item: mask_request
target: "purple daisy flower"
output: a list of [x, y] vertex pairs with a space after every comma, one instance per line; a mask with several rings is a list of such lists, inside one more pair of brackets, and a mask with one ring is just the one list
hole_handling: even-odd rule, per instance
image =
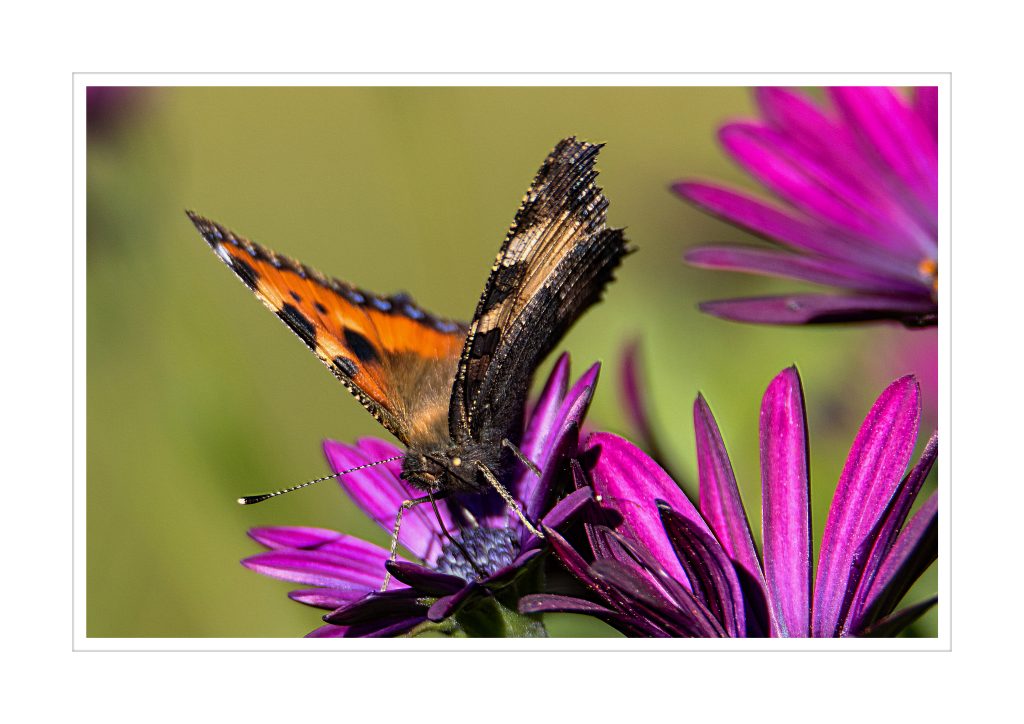
[[844, 294], [801, 294], [704, 302], [700, 309], [713, 315], [741, 322], [795, 324], [895, 319], [911, 327], [937, 324], [937, 262], [938, 206], [937, 87], [915, 88], [912, 100], [905, 100], [896, 89], [884, 87], [829, 87], [834, 109], [823, 110], [802, 94], [777, 88], [759, 88], [755, 95], [763, 120], [729, 123], [720, 128], [719, 139], [729, 154], [783, 203], [779, 206], [721, 186], [689, 180], [675, 183], [672, 188], [687, 200], [706, 211], [780, 246], [779, 250], [739, 244], [697, 247], [684, 256], [694, 266], [787, 277], [843, 289]]
[[[310, 637], [382, 637], [406, 634], [420, 627], [453, 634], [527, 636], [546, 635], [538, 619], [516, 614], [516, 602], [525, 590], [536, 590], [535, 565], [544, 542], [532, 535], [496, 493], [437, 500], [437, 514], [426, 504], [409, 509], [403, 517], [399, 542], [414, 558], [400, 557], [390, 564], [387, 549], [337, 531], [298, 527], [255, 528], [249, 535], [270, 550], [243, 560], [243, 565], [265, 575], [313, 587], [290, 592], [292, 600], [332, 611], [323, 617], [327, 624], [309, 633]], [[580, 427], [592, 397], [600, 366], [595, 363], [568, 391], [569, 361], [565, 354], [557, 362], [537, 402], [528, 415], [520, 450], [543, 471], [541, 478], [519, 464], [507, 486], [529, 519], [554, 529], [590, 499], [590, 489], [577, 490], [555, 504], [566, 473], [565, 459], [577, 453]], [[339, 477], [340, 486], [363, 512], [390, 534], [401, 502], [423, 494], [400, 479], [401, 463], [398, 459]], [[401, 449], [382, 440], [365, 438], [353, 445], [327, 440], [323, 450], [336, 473], [403, 454]], [[394, 577], [387, 591], [379, 591], [387, 570]], [[446, 537], [437, 515], [462, 548]]]
[[[919, 460], [905, 476], [918, 433], [921, 394], [913, 377], [898, 378], [877, 399], [856, 436], [832, 502], [818, 559], [817, 577], [813, 579], [806, 419], [801, 382], [795, 367], [782, 371], [769, 385], [762, 402], [760, 421], [764, 555], [757, 552], [726, 449], [711, 411], [700, 395], [694, 407], [699, 477], [699, 510], [652, 459], [624, 439], [601, 433], [589, 438], [580, 459], [591, 458], [589, 476], [600, 509], [590, 510], [585, 526], [593, 553], [589, 562], [555, 531], [547, 531], [553, 547], [567, 568], [594, 593], [599, 602], [543, 593], [523, 598], [520, 611], [530, 614], [555, 611], [591, 614], [632, 636], [729, 637], [830, 637], [895, 635], [937, 602], [935, 598], [894, 611], [912, 584], [937, 557], [937, 505], [934, 493], [913, 516], [907, 516], [937, 456], [937, 438], [933, 435]], [[583, 481], [583, 469], [576, 465], [577, 479]]]

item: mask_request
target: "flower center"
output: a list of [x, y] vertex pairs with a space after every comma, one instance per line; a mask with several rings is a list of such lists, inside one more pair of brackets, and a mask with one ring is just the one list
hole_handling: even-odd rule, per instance
[[514, 530], [507, 528], [491, 528], [481, 527], [465, 529], [454, 536], [472, 559], [471, 563], [461, 549], [450, 541], [446, 541], [434, 566], [438, 572], [459, 576], [467, 580], [474, 580], [480, 577], [473, 563], [489, 575], [512, 563], [518, 553], [518, 538]]
[[930, 280], [933, 293], [938, 293], [938, 266], [936, 261], [927, 257], [918, 264], [918, 269], [921, 274], [926, 280]]

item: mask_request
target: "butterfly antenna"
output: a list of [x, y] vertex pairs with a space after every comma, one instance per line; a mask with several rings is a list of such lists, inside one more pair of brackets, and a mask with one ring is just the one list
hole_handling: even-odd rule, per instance
[[403, 456], [397, 456], [363, 465], [322, 477], [288, 488], [272, 492], [238, 498], [237, 502], [242, 505], [248, 505], [255, 504], [288, 493], [301, 489], [326, 480], [333, 479], [354, 472], [385, 463], [401, 460]]

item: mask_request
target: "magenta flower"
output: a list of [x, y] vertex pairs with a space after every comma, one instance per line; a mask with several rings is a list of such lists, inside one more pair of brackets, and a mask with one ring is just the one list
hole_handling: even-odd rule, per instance
[[[622, 438], [600, 433], [588, 438], [581, 459], [589, 459], [589, 478], [601, 509], [591, 510], [585, 526], [593, 554], [588, 561], [554, 530], [549, 532], [552, 546], [567, 568], [595, 594], [595, 601], [549, 594], [527, 595], [520, 603], [522, 613], [559, 611], [591, 614], [632, 636], [729, 637], [759, 636], [801, 637], [894, 636], [937, 602], [935, 598], [894, 611], [912, 584], [937, 557], [937, 507], [934, 493], [908, 521], [908, 514], [937, 456], [937, 439], [933, 435], [917, 463], [905, 476], [918, 432], [921, 400], [913, 377], [898, 378], [879, 396], [856, 436], [832, 502], [818, 559], [817, 578], [813, 578], [806, 419], [801, 382], [795, 368], [788, 368], [774, 378], [763, 398], [760, 419], [764, 552], [757, 552], [726, 449], [711, 411], [700, 395], [694, 407], [699, 477], [699, 510], [652, 459]], [[577, 477], [583, 482], [583, 468], [576, 467]]]
[[823, 110], [801, 93], [775, 88], [759, 88], [755, 94], [762, 120], [730, 123], [720, 128], [719, 137], [727, 152], [783, 203], [776, 204], [712, 184], [685, 180], [672, 185], [675, 192], [700, 208], [781, 247], [776, 249], [737, 244], [700, 247], [688, 251], [685, 259], [694, 266], [787, 277], [840, 288], [843, 294], [794, 294], [772, 297], [720, 300], [700, 304], [703, 311], [727, 319], [754, 323], [799, 324], [890, 319], [912, 326], [934, 325], [937, 321], [937, 251], [938, 215], [937, 87], [916, 88], [911, 102], [904, 99], [896, 89], [884, 87], [835, 87], [828, 90], [834, 109]]
[[[543, 548], [543, 541], [532, 535], [496, 493], [440, 500], [436, 503], [445, 526], [471, 555], [472, 563], [444, 534], [430, 505], [411, 508], [403, 518], [399, 544], [413, 556], [388, 563], [389, 552], [380, 546], [331, 530], [297, 527], [255, 528], [249, 535], [270, 550], [242, 560], [244, 566], [266, 575], [312, 587], [290, 592], [291, 599], [332, 612], [323, 617], [327, 624], [309, 633], [310, 637], [374, 637], [395, 636], [430, 627], [446, 634], [544, 636], [540, 620], [516, 614], [516, 601], [535, 579], [530, 573]], [[596, 385], [600, 365], [593, 365], [567, 392], [569, 361], [565, 354], [558, 361], [527, 421], [520, 449], [543, 471], [541, 478], [519, 465], [508, 486], [529, 519], [554, 529], [590, 499], [590, 489], [578, 490], [555, 503], [566, 472], [565, 459], [578, 453], [578, 432]], [[400, 479], [401, 461], [367, 468], [338, 478], [342, 488], [363, 512], [390, 534], [401, 502], [423, 494]], [[366, 438], [353, 445], [326, 440], [323, 447], [331, 467], [338, 472], [403, 454], [401, 449], [387, 442]], [[394, 578], [386, 592], [379, 592], [387, 570]]]

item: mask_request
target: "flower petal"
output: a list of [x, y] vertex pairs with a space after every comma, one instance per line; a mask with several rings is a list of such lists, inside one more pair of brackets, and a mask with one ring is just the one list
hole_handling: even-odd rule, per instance
[[[403, 501], [422, 496], [422, 491], [415, 491], [382, 466], [352, 472], [339, 478], [340, 485], [360, 509], [389, 534], [393, 532], [396, 516]], [[422, 505], [407, 510], [403, 516], [399, 542], [420, 559], [429, 561], [439, 553], [441, 548], [441, 533], [431, 507]], [[323, 445], [324, 452], [332, 468], [336, 471], [347, 470], [373, 462], [361, 449], [368, 441], [361, 441], [360, 449], [330, 440], [326, 440]]]
[[[492, 590], [497, 590], [507, 585], [520, 575], [523, 569], [532, 561], [543, 553], [539, 546], [521, 551], [510, 563], [499, 568], [484, 578], [481, 583]], [[533, 540], [541, 541], [537, 537]]]
[[885, 559], [889, 554], [913, 504], [935, 462], [938, 450], [937, 434], [933, 434], [914, 468], [904, 477], [872, 532], [865, 540], [857, 559], [865, 561], [848, 615], [848, 623], [844, 625], [844, 629], [859, 630], [866, 626], [862, 618], [871, 588]]
[[454, 614], [477, 593], [486, 593], [486, 589], [475, 581], [471, 581], [457, 592], [453, 594], [439, 598], [429, 608], [427, 612], [428, 621], [439, 622]]
[[712, 246], [703, 246], [688, 250], [684, 257], [687, 262], [696, 267], [751, 273], [802, 280], [814, 283], [846, 288], [867, 293], [897, 293], [930, 298], [930, 289], [921, 279], [915, 267], [909, 267], [909, 276], [898, 276], [865, 270], [862, 265], [831, 258], [806, 256], [786, 251], [769, 249], [739, 244], [719, 244]]
[[857, 260], [866, 256], [850, 240], [839, 236], [820, 224], [799, 219], [789, 213], [742, 193], [707, 183], [692, 181], [683, 181], [673, 184], [672, 189], [685, 199], [707, 212], [769, 241], [782, 244], [791, 248], [837, 258]]
[[386, 563], [386, 569], [391, 572], [395, 579], [431, 596], [438, 596], [447, 595], [461, 590], [467, 582], [458, 576], [448, 575], [414, 563], [397, 561]]
[[[850, 126], [859, 133], [867, 146], [881, 161], [886, 172], [900, 181], [920, 206], [923, 225], [933, 232], [933, 221], [937, 216], [937, 143], [923, 119], [901, 100], [893, 87], [835, 87], [830, 89], [833, 99], [846, 118]], [[926, 255], [935, 253], [935, 238], [913, 236], [908, 238], [924, 240], [919, 250]]]
[[386, 592], [373, 592], [324, 616], [324, 622], [340, 625], [366, 624], [381, 620], [411, 617], [425, 612], [425, 607], [419, 602], [423, 593], [407, 588], [399, 590], [390, 590]]
[[761, 87], [754, 90], [754, 96], [760, 110], [760, 114], [771, 126], [792, 141], [801, 145], [818, 158], [830, 158], [836, 146], [846, 146], [848, 140], [841, 126], [824, 112], [808, 97], [801, 93], [777, 87]]
[[932, 87], [916, 87], [913, 102], [915, 110], [930, 132], [933, 137], [937, 139], [938, 135], [938, 87], [930, 86]]
[[381, 572], [383, 560], [378, 567], [371, 567], [360, 561], [320, 551], [288, 549], [280, 549], [257, 554], [241, 561], [244, 566], [264, 575], [283, 580], [309, 585], [346, 589], [359, 588], [369, 590], [379, 587], [383, 579]]
[[308, 527], [293, 527], [283, 526], [281, 527], [259, 527], [250, 529], [247, 534], [259, 543], [270, 549], [289, 548], [301, 548], [314, 549], [323, 544], [339, 539], [351, 537], [333, 530]]
[[693, 505], [674, 481], [646, 454], [624, 439], [608, 433], [595, 433], [584, 444], [584, 457], [597, 456], [590, 473], [592, 486], [602, 506], [614, 510], [623, 518], [619, 530], [648, 550], [673, 578], [688, 586], [685, 574], [665, 534], [655, 500], [665, 500], [675, 510], [707, 531], [707, 526]]
[[576, 514], [588, 502], [593, 500], [593, 490], [587, 486], [574, 491], [560, 500], [541, 521], [543, 526], [553, 528], [558, 527]]
[[908, 256], [903, 235], [895, 236], [892, 229], [887, 226], [889, 207], [879, 208], [876, 199], [848, 180], [842, 170], [821, 162], [777, 132], [759, 125], [748, 123], [732, 123], [720, 128], [719, 137], [726, 150], [754, 176], [789, 203], [823, 223], [840, 228], [869, 244], [880, 246], [895, 254]]
[[812, 555], [806, 418], [801, 380], [795, 367], [790, 367], [775, 377], [764, 394], [760, 415], [760, 448], [762, 479], [762, 507], [765, 577], [774, 633], [781, 637], [808, 637], [810, 633]]
[[881, 619], [871, 626], [862, 631], [859, 635], [863, 637], [894, 637], [917, 620], [922, 615], [937, 604], [938, 597], [934, 596], [923, 601], [900, 610]]
[[560, 462], [576, 453], [578, 448], [578, 431], [581, 427], [593, 396], [600, 370], [600, 363], [594, 363], [571, 387], [559, 406], [548, 434], [538, 454], [532, 458], [542, 472], [540, 479], [530, 471], [517, 492], [527, 515], [532, 521], [540, 518], [553, 502]]
[[[727, 555], [745, 569], [750, 577], [763, 582], [763, 575], [754, 544], [747, 516], [740, 495], [730, 460], [715, 419], [703, 396], [698, 394], [693, 410], [698, 467], [700, 512]], [[661, 516], [664, 525], [665, 515], [662, 511]]]
[[[570, 428], [581, 429], [595, 390], [598, 381], [600, 370], [600, 363], [595, 363], [575, 382], [566, 395], [559, 409], [553, 428], [553, 436], [548, 440], [557, 442], [558, 436], [565, 434]], [[540, 460], [545, 465], [556, 457], [553, 447], [550, 443], [546, 451], [547, 457], [541, 456]]]
[[909, 326], [923, 326], [937, 324], [937, 305], [932, 301], [921, 298], [855, 295], [792, 294], [781, 296], [723, 300], [704, 302], [699, 305], [701, 310], [714, 316], [740, 322], [795, 325], [860, 321], [897, 320]]
[[919, 577], [937, 557], [938, 548], [937, 537], [937, 493], [933, 493], [898, 536], [892, 549], [886, 557], [869, 592], [862, 621], [869, 626], [892, 611]]
[[920, 414], [920, 394], [917, 382], [910, 375], [893, 382], [877, 400], [862, 425], [852, 447], [837, 487], [824, 531], [815, 586], [812, 631], [815, 637], [832, 637], [836, 635], [851, 576], [854, 572], [855, 554], [862, 542], [877, 522], [902, 477], [912, 453], [917, 433]]
[[289, 592], [288, 596], [293, 600], [307, 605], [330, 610], [334, 610], [355, 601], [368, 593], [365, 589], [316, 588]]
[[348, 627], [326, 624], [306, 634], [306, 638], [343, 638], [348, 631]]
[[641, 368], [639, 344], [638, 340], [632, 340], [623, 350], [620, 369], [620, 389], [630, 427], [635, 431], [642, 445], [652, 457], [665, 467], [665, 459], [655, 435], [649, 412], [646, 389], [641, 379], [640, 367]]
[[344, 638], [382, 638], [399, 636], [408, 632], [427, 620], [422, 616], [403, 617], [372, 620], [362, 624], [348, 626]]
[[[535, 521], [543, 515], [552, 505], [554, 496], [561, 487], [559, 481], [563, 479], [566, 469], [566, 462], [577, 454], [579, 447], [578, 418], [574, 417], [562, 423], [549, 443], [549, 447], [544, 456], [544, 465], [539, 479], [531, 470], [530, 474], [533, 480], [531, 485], [521, 487], [529, 496], [523, 502], [523, 509], [528, 519]], [[522, 542], [532, 534], [523, 526]], [[585, 407], [589, 402], [589, 391], [586, 399], [579, 402]], [[520, 524], [518, 517], [514, 517], [513, 524]]]
[[714, 617], [691, 596], [689, 607], [681, 608], [668, 599], [643, 576], [639, 575], [632, 567], [613, 559], [599, 559], [591, 567], [593, 574], [601, 581], [614, 588], [632, 603], [657, 625], [671, 635], [679, 637], [724, 637], [725, 632]]
[[528, 594], [519, 600], [519, 613], [526, 615], [533, 615], [545, 613], [567, 613], [588, 615], [603, 621], [628, 636], [635, 637], [668, 637], [666, 633], [642, 621], [586, 600], [557, 594]]
[[298, 527], [263, 527], [251, 529], [248, 534], [262, 544], [274, 550], [315, 550], [326, 554], [330, 554], [346, 560], [348, 565], [381, 575], [384, 563], [389, 558], [389, 552], [378, 546], [353, 536], [325, 529]]
[[[696, 597], [678, 581], [672, 578], [661, 565], [644, 547], [635, 544], [606, 526], [598, 526], [595, 531], [597, 536], [601, 541], [601, 549], [607, 553], [600, 558], [614, 559], [631, 569], [633, 573], [641, 575], [672, 603], [676, 608], [687, 609], [693, 604]], [[709, 608], [702, 599], [697, 599], [704, 607]]]
[[[889, 180], [876, 163], [873, 154], [865, 154], [852, 128], [839, 115], [821, 110], [805, 95], [779, 89], [765, 88], [754, 91], [765, 118], [792, 143], [804, 149], [816, 160], [869, 198], [875, 196], [879, 188], [886, 189]], [[881, 204], [888, 206], [883, 198]]]
[[624, 597], [618, 590], [597, 578], [592, 572], [589, 565], [571, 545], [558, 533], [552, 529], [545, 528], [544, 533], [557, 557], [577, 579], [604, 599], [610, 606], [627, 617], [639, 626], [639, 622], [647, 622], [648, 628], [655, 630], [661, 630], [640, 611], [633, 602]]
[[732, 564], [719, 542], [710, 534], [702, 530], [664, 504], [658, 506], [666, 533], [692, 585], [693, 596], [718, 620], [729, 637], [740, 637], [746, 633], [745, 611], [741, 588]]
[[[535, 462], [542, 457], [547, 442], [555, 431], [554, 424], [567, 391], [569, 370], [569, 353], [563, 353], [558, 359], [535, 405], [531, 410], [520, 448], [527, 458]], [[525, 474], [533, 474], [527, 470]]]

